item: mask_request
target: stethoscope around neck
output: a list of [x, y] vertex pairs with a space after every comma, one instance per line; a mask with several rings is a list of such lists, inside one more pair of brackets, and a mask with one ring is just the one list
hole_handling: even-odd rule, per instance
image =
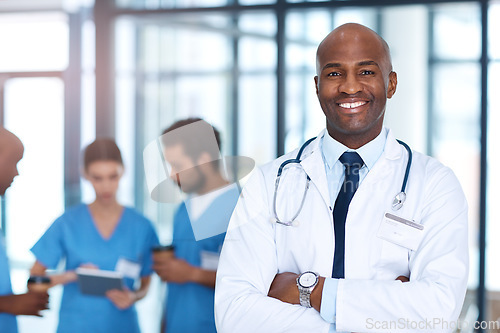
[[[273, 212], [276, 223], [278, 223], [287, 226], [292, 226], [300, 213], [304, 205], [308, 190], [310, 186], [310, 178], [304, 170], [303, 171], [306, 176], [306, 180], [302, 198], [299, 204], [299, 207], [295, 214], [292, 215], [290, 219], [282, 220], [278, 217], [277, 208], [277, 195], [281, 177], [285, 168], [286, 167], [292, 164], [298, 164], [302, 169], [301, 159], [302, 154], [305, 149], [316, 137], [313, 137], [304, 143], [299, 150], [295, 158], [286, 160], [280, 164], [277, 173], [273, 197]], [[408, 159], [400, 192], [394, 197], [392, 204], [392, 209], [396, 211], [402, 208], [406, 200], [406, 188], [412, 161], [412, 152], [409, 146], [404, 142], [400, 140], [396, 141], [403, 146], [408, 151]]]

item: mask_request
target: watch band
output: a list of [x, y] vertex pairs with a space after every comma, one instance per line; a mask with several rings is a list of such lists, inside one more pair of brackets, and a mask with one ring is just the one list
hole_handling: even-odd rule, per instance
[[[309, 272], [304, 272], [297, 277], [296, 281], [299, 292], [299, 299], [300, 305], [309, 308], [313, 307], [311, 306], [310, 300], [311, 294], [318, 282], [318, 274], [314, 273], [315, 272], [307, 271]], [[306, 287], [302, 286], [300, 282], [299, 283], [300, 279], [304, 274], [313, 274], [316, 278], [316, 280], [312, 286]]]
[[300, 305], [304, 307], [311, 308], [312, 306], [310, 302], [310, 298], [311, 292], [310, 288], [305, 288], [299, 287], [299, 297]]

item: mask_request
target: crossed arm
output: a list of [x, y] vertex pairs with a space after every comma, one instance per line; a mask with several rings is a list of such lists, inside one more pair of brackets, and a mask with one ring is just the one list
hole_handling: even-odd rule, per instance
[[[298, 278], [299, 274], [289, 272], [285, 272], [276, 275], [271, 285], [268, 296], [281, 300], [283, 302], [291, 304], [300, 304], [298, 288], [295, 280]], [[310, 302], [312, 307], [319, 312], [321, 311], [321, 306], [323, 286], [326, 278], [320, 276], [318, 283], [312, 292]], [[409, 282], [408, 278], [404, 276], [400, 276], [395, 279], [404, 282]]]

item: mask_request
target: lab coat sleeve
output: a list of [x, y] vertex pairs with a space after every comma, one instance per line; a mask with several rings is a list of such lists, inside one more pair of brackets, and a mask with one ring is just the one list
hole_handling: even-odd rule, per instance
[[222, 250], [218, 268], [215, 293], [215, 316], [218, 333], [242, 333], [249, 332], [253, 333], [306, 332], [328, 332], [329, 324], [322, 319], [316, 310], [288, 304], [267, 296], [271, 284], [278, 271], [278, 267], [274, 234], [274, 226], [271, 220], [267, 203], [268, 198], [263, 173], [257, 169], [244, 188], [233, 214]]
[[409, 258], [410, 282], [362, 280], [340, 280], [338, 287], [336, 313], [337, 331], [362, 332], [452, 332], [457, 325], [457, 320], [464, 300], [468, 277], [467, 214], [467, 206], [465, 198], [457, 179], [449, 169], [442, 167], [432, 177], [425, 188], [421, 214], [426, 233], [417, 251], [411, 253]]

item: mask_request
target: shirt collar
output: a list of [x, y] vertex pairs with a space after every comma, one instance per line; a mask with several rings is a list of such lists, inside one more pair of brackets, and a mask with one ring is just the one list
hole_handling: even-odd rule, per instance
[[369, 171], [373, 167], [382, 154], [384, 150], [387, 137], [387, 129], [384, 127], [378, 136], [374, 139], [363, 146], [355, 150], [350, 149], [344, 145], [332, 138], [326, 130], [326, 132], [322, 139], [321, 147], [323, 158], [330, 170], [345, 151], [355, 151], [360, 155]]

